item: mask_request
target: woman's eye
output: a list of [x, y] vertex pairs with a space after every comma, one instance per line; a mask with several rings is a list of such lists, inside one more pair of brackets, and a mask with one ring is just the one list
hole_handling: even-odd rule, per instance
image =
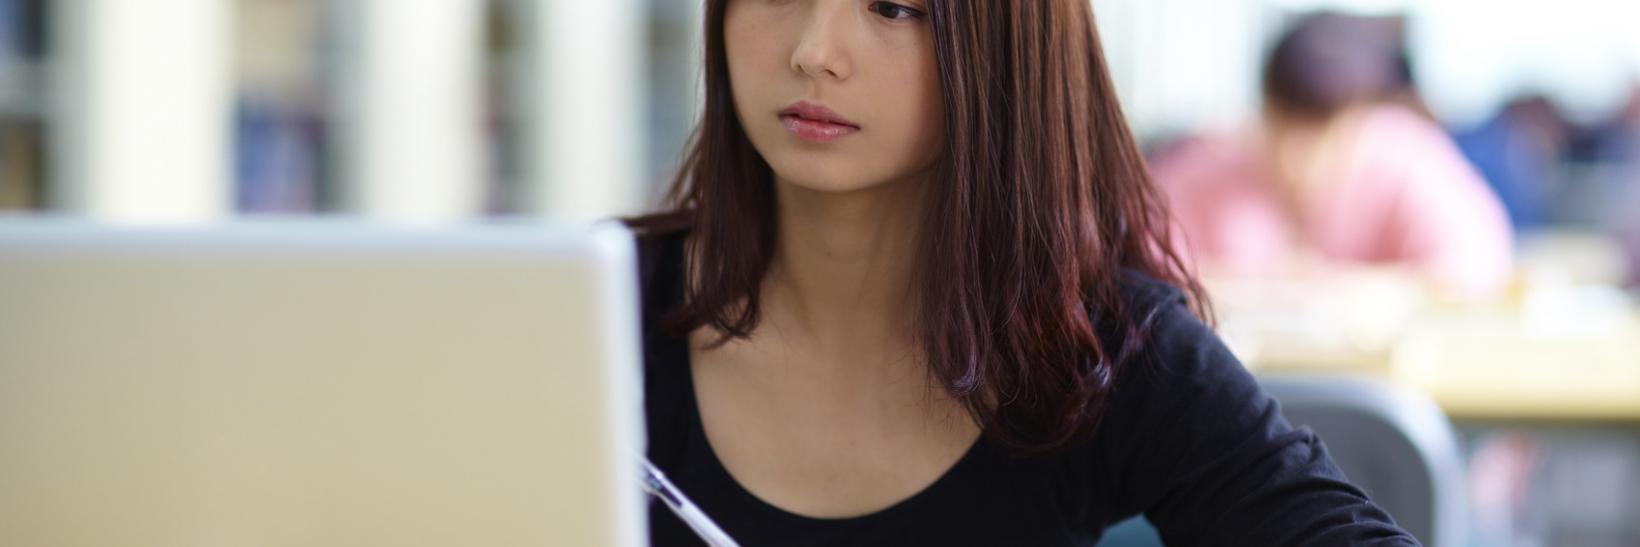
[[885, 1], [878, 1], [872, 3], [868, 8], [871, 12], [889, 19], [897, 20], [906, 19], [911, 19], [922, 16], [923, 13], [910, 7]]

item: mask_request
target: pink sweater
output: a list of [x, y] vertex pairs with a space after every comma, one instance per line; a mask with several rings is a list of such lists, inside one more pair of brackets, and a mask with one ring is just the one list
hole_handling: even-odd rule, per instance
[[1154, 161], [1153, 172], [1167, 195], [1183, 237], [1180, 248], [1188, 258], [1241, 275], [1269, 275], [1293, 257], [1296, 241], [1304, 241], [1305, 249], [1331, 261], [1406, 265], [1422, 272], [1444, 288], [1464, 296], [1480, 296], [1505, 286], [1512, 271], [1512, 236], [1504, 208], [1496, 196], [1439, 127], [1400, 107], [1382, 106], [1361, 113], [1339, 142], [1347, 143], [1315, 184], [1322, 184], [1288, 214], [1260, 148], [1263, 138], [1203, 138], [1184, 144]]

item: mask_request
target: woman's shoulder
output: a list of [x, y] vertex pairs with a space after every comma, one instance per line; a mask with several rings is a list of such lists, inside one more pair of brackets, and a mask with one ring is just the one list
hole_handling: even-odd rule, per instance
[[1113, 303], [1104, 305], [1091, 301], [1087, 304], [1095, 325], [1102, 330], [1119, 329], [1130, 326], [1138, 330], [1132, 333], [1119, 333], [1131, 339], [1135, 338], [1127, 334], [1141, 335], [1142, 341], [1151, 340], [1160, 335], [1175, 333], [1176, 327], [1203, 324], [1191, 307], [1191, 301], [1185, 290], [1173, 283], [1146, 272], [1131, 268], [1124, 268], [1119, 275], [1116, 285], [1118, 293]]
[[681, 249], [683, 241], [687, 236], [693, 223], [693, 216], [686, 212], [666, 212], [622, 219], [622, 223], [631, 231], [638, 244], [640, 259], [647, 255], [656, 255], [663, 254], [671, 248]]
[[652, 285], [668, 283], [680, 271], [684, 256], [684, 243], [690, 231], [691, 219], [687, 214], [673, 212], [623, 219], [623, 223], [631, 230], [636, 242], [641, 282], [647, 298]]
[[[1247, 373], [1213, 330], [1191, 305], [1191, 299], [1182, 288], [1144, 272], [1126, 268], [1119, 282], [1123, 318], [1121, 322], [1097, 321], [1109, 341], [1128, 355], [1124, 372], [1117, 377], [1118, 388], [1130, 390], [1157, 387], [1177, 386], [1180, 382], [1188, 384], [1208, 384], [1223, 380], [1226, 375], [1239, 376]], [[1111, 325], [1129, 325], [1113, 333]]]
[[626, 219], [625, 223], [633, 233], [636, 242], [642, 321], [646, 339], [667, 334], [662, 324], [664, 318], [682, 301], [683, 293], [686, 240], [690, 232], [688, 220], [682, 215], [674, 213]]
[[1185, 292], [1174, 284], [1163, 280], [1153, 275], [1134, 268], [1123, 268], [1118, 283], [1124, 303], [1130, 306], [1143, 308], [1173, 305], [1187, 306], [1189, 302]]

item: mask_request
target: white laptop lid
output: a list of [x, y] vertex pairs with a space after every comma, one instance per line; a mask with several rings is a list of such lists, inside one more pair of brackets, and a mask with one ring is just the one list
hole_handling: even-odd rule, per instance
[[377, 228], [338, 223], [263, 224], [204, 229], [115, 230], [65, 222], [0, 221], [0, 546], [642, 545], [648, 542], [636, 461], [643, 441], [635, 264], [631, 235], [620, 227], [561, 228], [521, 225], [437, 229]]

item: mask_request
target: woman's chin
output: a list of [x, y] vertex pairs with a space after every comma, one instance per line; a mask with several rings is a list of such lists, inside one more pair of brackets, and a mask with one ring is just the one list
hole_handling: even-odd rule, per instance
[[792, 162], [788, 165], [777, 165], [774, 169], [777, 180], [795, 190], [819, 193], [835, 193], [840, 194], [857, 192], [883, 185], [883, 177], [851, 169], [843, 168], [840, 161], [834, 159], [821, 162], [808, 161]]
[[881, 182], [873, 179], [853, 178], [821, 178], [811, 177], [796, 178], [780, 176], [776, 178], [790, 190], [794, 190], [808, 193], [846, 195], [875, 189], [885, 185]]

